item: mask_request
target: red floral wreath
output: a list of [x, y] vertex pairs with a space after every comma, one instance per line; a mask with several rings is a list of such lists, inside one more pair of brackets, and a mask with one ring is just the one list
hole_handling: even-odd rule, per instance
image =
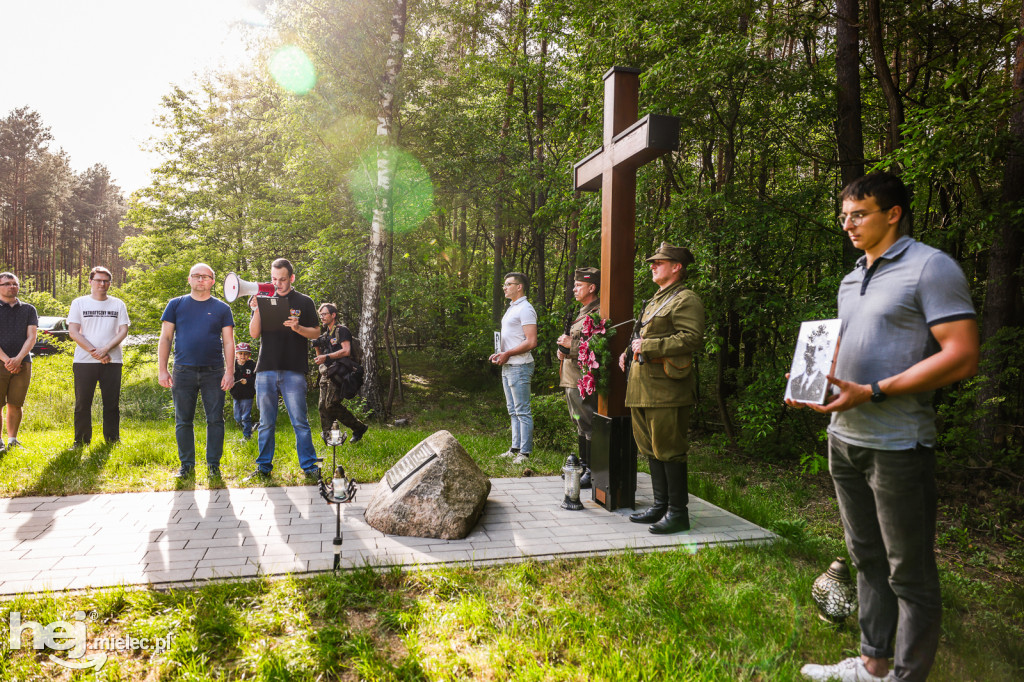
[[599, 368], [609, 364], [609, 339], [614, 335], [616, 330], [607, 326], [609, 320], [600, 318], [599, 313], [592, 313], [584, 317], [577, 361], [582, 376], [578, 382], [578, 386], [581, 396], [585, 398], [597, 391], [604, 393], [607, 389], [607, 373], [598, 372]]

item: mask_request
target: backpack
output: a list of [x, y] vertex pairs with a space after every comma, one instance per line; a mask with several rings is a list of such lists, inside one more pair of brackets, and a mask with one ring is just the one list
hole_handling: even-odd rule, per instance
[[361, 364], [351, 357], [344, 357], [334, 361], [328, 368], [326, 373], [328, 378], [338, 387], [341, 399], [351, 399], [359, 393], [364, 381], [365, 371]]
[[361, 365], [363, 358], [361, 344], [358, 337], [353, 334], [350, 341], [350, 352], [349, 357], [353, 359], [357, 363]]

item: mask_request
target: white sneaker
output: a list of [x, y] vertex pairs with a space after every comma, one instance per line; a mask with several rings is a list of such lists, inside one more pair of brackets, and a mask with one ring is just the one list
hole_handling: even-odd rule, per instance
[[529, 461], [529, 453], [518, 453], [512, 461], [512, 464], [516, 464], [516, 465], [525, 463]]
[[833, 665], [805, 664], [800, 671], [805, 678], [821, 682], [833, 681], [838, 682], [894, 682], [891, 670], [885, 677], [879, 677], [872, 674], [866, 669], [862, 657], [852, 657]]
[[22, 444], [15, 438], [10, 438], [7, 444], [7, 448], [8, 450], [16, 448], [24, 448], [23, 444]]
[[499, 457], [504, 458], [512, 459], [519, 455], [519, 453], [515, 452], [510, 449], [510, 450], [500, 454]]

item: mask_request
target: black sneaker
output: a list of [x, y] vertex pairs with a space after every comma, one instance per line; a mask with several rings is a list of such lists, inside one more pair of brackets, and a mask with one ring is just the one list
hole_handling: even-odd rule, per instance
[[174, 478], [179, 480], [183, 480], [192, 478], [195, 474], [194, 468], [182, 466], [179, 470], [175, 475]]
[[208, 467], [208, 478], [222, 478], [222, 474], [219, 467]]
[[271, 476], [270, 472], [265, 472], [258, 469], [247, 475], [243, 480], [243, 482], [265, 482], [270, 480]]
[[369, 426], [365, 424], [360, 428], [353, 430], [353, 434], [348, 443], [352, 444], [359, 442], [363, 436], [368, 430]]
[[321, 480], [321, 471], [319, 467], [313, 467], [303, 471], [307, 483], [318, 484]]

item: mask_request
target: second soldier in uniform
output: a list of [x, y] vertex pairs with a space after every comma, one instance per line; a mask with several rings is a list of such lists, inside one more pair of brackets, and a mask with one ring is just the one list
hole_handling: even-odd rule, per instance
[[568, 355], [560, 349], [557, 354], [561, 363], [559, 387], [564, 388], [570, 415], [574, 422], [578, 433], [579, 456], [584, 469], [581, 479], [581, 488], [591, 488], [590, 445], [593, 427], [593, 415], [597, 406], [597, 392], [592, 392], [586, 398], [582, 398], [578, 384], [581, 374], [577, 361], [584, 321], [588, 315], [599, 311], [600, 303], [599, 296], [600, 274], [598, 269], [589, 267], [575, 269], [573, 291], [575, 299], [581, 304], [581, 309], [571, 324], [569, 333], [561, 335], [557, 341], [558, 346], [568, 348]]

